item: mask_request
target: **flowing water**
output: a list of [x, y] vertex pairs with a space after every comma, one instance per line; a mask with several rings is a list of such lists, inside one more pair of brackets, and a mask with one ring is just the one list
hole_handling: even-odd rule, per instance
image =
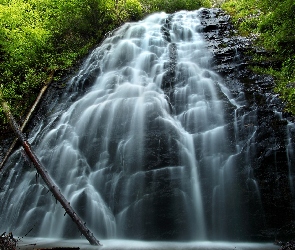
[[[197, 11], [189, 12], [182, 11], [172, 15], [157, 13], [137, 23], [127, 23], [117, 30], [92, 52], [77, 75], [70, 81], [63, 97], [49, 107], [48, 118], [31, 132], [29, 140], [38, 156], [70, 203], [99, 239], [106, 238], [153, 240], [213, 240], [238, 239], [255, 232], [264, 224], [259, 188], [248, 159], [255, 147], [253, 140], [256, 132], [255, 113], [244, 116], [242, 106], [245, 100], [236, 101], [227, 88], [223, 85], [221, 77], [211, 70], [211, 56], [199, 31], [201, 26]], [[1, 222], [0, 229], [4, 231], [10, 230], [19, 235], [23, 235], [33, 228], [29, 235], [44, 237], [77, 237], [79, 233], [74, 224], [66, 217], [60, 205], [56, 203], [39, 177], [19, 150], [8, 160], [14, 167], [1, 181], [4, 185], [0, 193], [1, 205], [0, 216]], [[256, 214], [251, 216], [252, 209], [242, 205], [250, 189]], [[288, 157], [294, 157], [291, 149]]]

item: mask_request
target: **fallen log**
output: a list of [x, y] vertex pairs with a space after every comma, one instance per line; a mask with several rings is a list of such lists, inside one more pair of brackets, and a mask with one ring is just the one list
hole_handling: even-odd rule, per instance
[[[53, 70], [50, 74], [46, 82], [39, 93], [34, 103], [26, 117], [20, 129], [20, 130], [22, 133], [27, 124], [40, 101], [43, 95], [52, 81], [54, 74], [55, 71]], [[0, 173], [3, 168], [4, 168], [4, 164], [5, 164], [8, 158], [12, 152], [17, 142], [18, 138], [16, 137], [8, 150], [6, 154], [2, 160], [0, 164]]]
[[6, 232], [4, 232], [0, 237], [0, 250], [16, 250], [16, 244], [17, 240], [13, 237], [12, 233], [6, 234]]
[[58, 187], [51, 178], [47, 171], [43, 165], [39, 160], [32, 150], [30, 145], [24, 135], [21, 131], [12, 114], [8, 105], [3, 98], [1, 90], [0, 91], [0, 101], [3, 108], [4, 112], [8, 119], [11, 127], [16, 135], [18, 139], [21, 143], [28, 157], [32, 162], [37, 171], [53, 195], [60, 203], [67, 213], [76, 224], [80, 232], [84, 235], [91, 245], [100, 245], [100, 243], [94, 236], [82, 221], [79, 216], [78, 216], [70, 205], [70, 204], [65, 198], [61, 192]]

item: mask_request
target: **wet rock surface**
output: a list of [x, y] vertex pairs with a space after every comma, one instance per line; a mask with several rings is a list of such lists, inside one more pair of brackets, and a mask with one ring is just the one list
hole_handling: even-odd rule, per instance
[[[291, 167], [295, 164], [293, 155], [295, 138], [294, 117], [287, 113], [283, 112], [284, 104], [273, 91], [274, 79], [267, 75], [259, 75], [250, 70], [251, 62], [251, 54], [262, 52], [253, 45], [252, 39], [238, 36], [230, 21], [230, 17], [219, 9], [203, 9], [200, 14], [203, 27], [202, 32], [208, 43], [208, 48], [213, 56], [212, 66], [224, 78], [224, 83], [231, 91], [235, 99], [241, 106], [236, 113], [240, 138], [245, 137], [245, 147], [242, 151], [250, 155], [250, 162], [244, 162], [245, 166], [238, 175], [244, 175], [247, 170], [249, 178], [256, 181], [260, 191], [261, 207], [254, 207], [255, 187], [248, 184], [242, 185], [249, 194], [249, 199], [244, 201], [244, 207], [249, 210], [248, 222], [250, 227], [257, 227], [256, 235], [248, 235], [250, 240], [273, 240], [277, 239], [284, 240], [292, 239], [294, 230], [294, 192], [293, 187], [294, 171]], [[256, 217], [261, 208], [265, 214], [263, 218]], [[241, 152], [240, 161], [244, 159]], [[246, 102], [238, 102], [245, 98]], [[261, 220], [258, 224], [256, 220]], [[252, 138], [248, 137], [252, 134]]]

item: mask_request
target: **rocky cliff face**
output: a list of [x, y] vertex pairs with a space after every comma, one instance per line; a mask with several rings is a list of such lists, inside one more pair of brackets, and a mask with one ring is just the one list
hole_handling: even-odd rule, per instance
[[[245, 209], [249, 210], [253, 217], [246, 221], [254, 226], [259, 223], [253, 221], [258, 219], [264, 222], [257, 227], [256, 235], [251, 235], [250, 238], [260, 240], [289, 239], [293, 237], [294, 227], [294, 170], [295, 162], [294, 155], [295, 135], [294, 116], [284, 112], [284, 104], [273, 91], [274, 79], [270, 76], [257, 74], [250, 69], [253, 64], [250, 57], [255, 53], [265, 53], [262, 49], [255, 47], [252, 42], [254, 38], [247, 38], [238, 36], [228, 16], [221, 9], [204, 9], [201, 13], [203, 28], [202, 32], [208, 43], [208, 47], [213, 55], [213, 66], [218, 73], [222, 75], [225, 83], [236, 98], [246, 98], [245, 104], [236, 112], [236, 116], [247, 122], [238, 125], [240, 137], [246, 136], [249, 129], [256, 127], [256, 132], [251, 140], [245, 140], [247, 153], [250, 160], [245, 165], [251, 166], [252, 176], [257, 182], [254, 186], [246, 183], [244, 187], [248, 189], [248, 198], [244, 202]], [[253, 206], [254, 193], [258, 186], [260, 191], [261, 207]], [[264, 216], [260, 218], [255, 217], [262, 208]], [[243, 176], [244, 168], [239, 171]]]

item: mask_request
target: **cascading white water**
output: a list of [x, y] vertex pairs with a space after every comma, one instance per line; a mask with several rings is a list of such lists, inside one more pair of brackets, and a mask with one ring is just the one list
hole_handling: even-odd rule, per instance
[[[243, 139], [239, 138], [238, 126], [246, 126], [243, 121], [237, 121], [235, 114], [240, 107], [232, 98], [219, 76], [210, 69], [210, 56], [203, 39], [199, 33], [200, 23], [197, 12], [181, 12], [171, 15], [161, 13], [155, 14], [138, 23], [126, 23], [92, 52], [77, 76], [72, 79], [61, 104], [53, 104], [48, 124], [42, 124], [33, 131], [30, 139], [36, 153], [71, 204], [99, 238], [119, 238], [169, 240], [187, 240], [224, 239], [243, 234], [243, 222], [246, 218], [241, 207], [241, 189], [237, 176], [236, 166], [240, 164], [240, 156], [245, 140], [249, 142], [246, 155], [251, 153], [251, 139], [255, 134], [255, 127], [251, 128]], [[35, 171], [27, 168], [20, 153], [16, 152], [10, 161], [17, 166], [10, 172], [4, 187], [5, 192], [1, 192], [2, 207], [0, 212], [1, 226], [22, 236], [33, 226], [33, 234], [40, 236], [61, 237], [72, 237], [78, 235], [76, 228], [53, 199], [41, 180], [36, 180]], [[255, 187], [259, 198], [259, 189], [245, 159], [248, 173], [245, 180]]]

